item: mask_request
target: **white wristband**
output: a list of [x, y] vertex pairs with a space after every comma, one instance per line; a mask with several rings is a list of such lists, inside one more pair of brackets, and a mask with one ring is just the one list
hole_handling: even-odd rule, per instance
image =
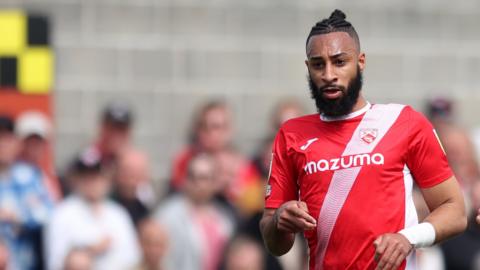
[[399, 233], [405, 236], [408, 240], [415, 248], [419, 248], [431, 246], [435, 241], [436, 237], [436, 233], [434, 228], [432, 224], [427, 222], [425, 222], [406, 228], [398, 232]]

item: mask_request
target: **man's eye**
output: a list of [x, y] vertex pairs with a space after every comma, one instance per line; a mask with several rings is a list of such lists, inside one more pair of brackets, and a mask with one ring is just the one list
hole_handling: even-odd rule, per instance
[[345, 65], [346, 62], [344, 60], [340, 59], [339, 59], [335, 61], [335, 63], [337, 66], [341, 66]]
[[320, 62], [315, 62], [311, 64], [313, 65], [312, 66], [317, 69], [319, 69], [324, 67], [324, 64]]

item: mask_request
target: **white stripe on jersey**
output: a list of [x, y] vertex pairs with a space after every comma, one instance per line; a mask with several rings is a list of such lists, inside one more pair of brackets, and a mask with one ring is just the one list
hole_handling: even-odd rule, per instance
[[[317, 232], [318, 243], [316, 253], [316, 270], [323, 270], [323, 262], [333, 228], [345, 201], [362, 167], [351, 168], [336, 170], [334, 173], [323, 203], [319, 214]], [[372, 152], [376, 146], [382, 139], [398, 117], [405, 106], [396, 104], [378, 104], [373, 106], [366, 113], [354, 132], [342, 155], [345, 156], [368, 153]], [[378, 133], [374, 141], [367, 143], [361, 139], [360, 131], [366, 129], [371, 129], [373, 128], [377, 129]]]

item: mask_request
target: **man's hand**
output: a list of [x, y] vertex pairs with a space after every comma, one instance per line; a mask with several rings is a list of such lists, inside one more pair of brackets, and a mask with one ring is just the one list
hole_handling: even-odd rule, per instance
[[394, 270], [398, 268], [408, 255], [412, 251], [413, 247], [407, 239], [402, 234], [396, 233], [388, 233], [380, 236], [374, 241], [375, 251], [375, 256], [374, 258], [377, 263], [376, 270], [387, 270], [391, 269]]
[[308, 209], [306, 203], [301, 201], [290, 201], [285, 203], [279, 208], [275, 211], [274, 218], [274, 222], [276, 226], [277, 230], [284, 232], [293, 233], [301, 232], [307, 230], [313, 230], [316, 226], [316, 220], [308, 213]]
[[265, 209], [260, 223], [260, 228], [265, 245], [268, 251], [275, 256], [279, 256], [283, 255], [289, 251], [293, 245], [295, 237], [295, 233], [313, 229], [316, 227], [316, 221], [308, 212], [307, 205], [303, 202], [292, 200], [281, 205], [278, 209], [268, 208]]
[[99, 241], [95, 244], [90, 247], [90, 251], [96, 256], [100, 255], [104, 253], [110, 248], [112, 240], [111, 237], [107, 236], [105, 236]]

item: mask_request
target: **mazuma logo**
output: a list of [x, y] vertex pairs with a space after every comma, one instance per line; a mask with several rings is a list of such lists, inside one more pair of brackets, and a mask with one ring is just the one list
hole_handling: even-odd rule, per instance
[[384, 165], [384, 156], [380, 153], [375, 153], [373, 154], [367, 153], [363, 154], [360, 154], [348, 156], [343, 156], [339, 158], [334, 158], [329, 160], [323, 159], [316, 161], [310, 161], [303, 167], [307, 175], [319, 172], [334, 170], [344, 169], [368, 165]]

